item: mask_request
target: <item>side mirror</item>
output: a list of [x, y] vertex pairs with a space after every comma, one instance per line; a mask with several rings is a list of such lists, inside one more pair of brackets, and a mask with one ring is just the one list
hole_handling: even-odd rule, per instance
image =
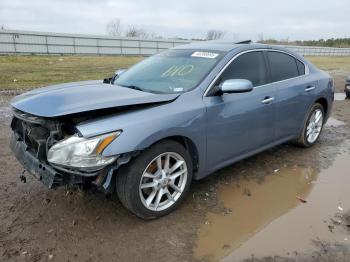
[[113, 83], [116, 78], [120, 76], [120, 75], [126, 71], [126, 69], [119, 69], [117, 70], [116, 70], [113, 76], [108, 78], [105, 78], [103, 81], [103, 83], [107, 83], [108, 84]]
[[240, 93], [249, 92], [253, 90], [253, 85], [251, 81], [244, 79], [228, 79], [230, 80], [225, 80], [219, 87], [222, 93]]

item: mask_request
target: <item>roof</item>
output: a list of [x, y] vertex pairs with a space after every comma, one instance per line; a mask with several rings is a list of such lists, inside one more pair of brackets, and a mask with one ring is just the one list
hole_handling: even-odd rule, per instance
[[189, 44], [181, 45], [174, 48], [177, 49], [197, 49], [213, 51], [217, 51], [228, 52], [236, 48], [244, 46], [248, 46], [251, 48], [269, 48], [269, 46], [268, 45], [260, 44], [236, 44], [231, 42], [214, 40], [212, 41], [202, 41], [194, 42]]

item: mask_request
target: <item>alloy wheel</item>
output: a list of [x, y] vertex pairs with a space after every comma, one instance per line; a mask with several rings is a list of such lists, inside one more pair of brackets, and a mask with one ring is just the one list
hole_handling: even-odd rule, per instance
[[186, 186], [188, 173], [186, 162], [182, 156], [174, 152], [167, 152], [159, 155], [150, 162], [142, 174], [139, 186], [139, 195], [144, 206], [151, 211], [162, 211], [172, 206], [180, 197]]
[[323, 114], [322, 110], [318, 109], [316, 109], [312, 114], [309, 120], [306, 131], [306, 135], [307, 141], [311, 144], [315, 142], [319, 136], [321, 132], [323, 124]]

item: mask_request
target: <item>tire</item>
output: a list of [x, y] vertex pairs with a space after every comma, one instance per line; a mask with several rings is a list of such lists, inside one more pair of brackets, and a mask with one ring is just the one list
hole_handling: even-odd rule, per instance
[[[311, 108], [308, 113], [305, 122], [304, 120], [304, 125], [298, 139], [297, 138], [296, 144], [302, 147], [303, 147], [307, 148], [312, 146], [317, 143], [318, 140], [322, 131], [324, 123], [325, 115], [324, 107], [320, 104], [319, 103], [315, 103]], [[313, 121], [313, 117], [315, 116], [316, 112], [320, 112], [322, 114], [320, 122], [317, 124], [314, 123], [314, 128], [312, 128], [310, 122]], [[313, 136], [308, 134], [308, 129], [309, 131], [311, 127], [311, 130], [315, 130], [315, 137], [311, 137]], [[317, 131], [314, 129], [317, 128]]]
[[[152, 146], [133, 159], [126, 165], [121, 167], [118, 171], [116, 179], [116, 188], [117, 194], [122, 204], [133, 213], [137, 216], [144, 219], [154, 219], [168, 214], [178, 207], [185, 198], [188, 192], [192, 180], [193, 166], [189, 152], [181, 144], [171, 140], [164, 140]], [[175, 169], [171, 172], [172, 168], [177, 168]], [[166, 163], [169, 163], [168, 168]]]

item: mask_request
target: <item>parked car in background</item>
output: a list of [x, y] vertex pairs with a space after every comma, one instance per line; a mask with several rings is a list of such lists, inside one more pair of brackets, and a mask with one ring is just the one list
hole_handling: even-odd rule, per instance
[[323, 126], [331, 112], [334, 96], [333, 82], [330, 76], [299, 55], [281, 47], [257, 44], [235, 44], [215, 41], [195, 43], [176, 47], [148, 58], [104, 81], [91, 81], [57, 85], [37, 89], [18, 96], [11, 103], [14, 115], [11, 125], [13, 132], [11, 147], [17, 158], [27, 170], [51, 188], [66, 185], [72, 186], [91, 183], [106, 192], [116, 192], [124, 206], [141, 218], [152, 219], [168, 214], [184, 200], [193, 179], [201, 179], [221, 168], [282, 143], [293, 141], [304, 147], [311, 147], [319, 139]]
[[344, 89], [347, 98], [350, 98], [350, 75], [346, 80], [345, 87], [345, 91]]

